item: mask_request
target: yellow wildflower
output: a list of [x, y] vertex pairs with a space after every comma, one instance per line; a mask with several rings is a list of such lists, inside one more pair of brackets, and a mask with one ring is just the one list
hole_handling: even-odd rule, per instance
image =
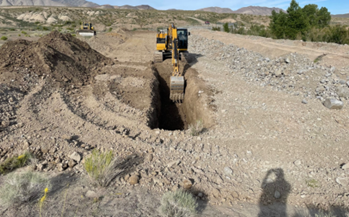
[[42, 206], [44, 201], [45, 201], [47, 192], [48, 192], [48, 188], [46, 187], [44, 191], [44, 195], [40, 200], [39, 205], [40, 213], [39, 211], [40, 217], [41, 217]]
[[19, 160], [25, 157], [24, 153], [23, 155], [18, 156], [18, 158]]

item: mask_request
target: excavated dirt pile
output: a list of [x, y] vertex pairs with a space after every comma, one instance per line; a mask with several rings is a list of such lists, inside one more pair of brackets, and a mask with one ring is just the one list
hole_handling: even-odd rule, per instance
[[88, 44], [77, 39], [69, 34], [64, 34], [54, 31], [35, 42], [24, 40], [9, 41], [0, 48], [0, 79], [2, 83], [7, 83], [11, 82], [11, 86], [20, 86], [25, 84], [26, 77], [34, 76], [43, 78], [50, 77], [54, 80], [66, 84], [77, 86], [83, 85], [89, 82], [91, 77], [103, 66], [112, 63], [112, 60], [92, 49]]

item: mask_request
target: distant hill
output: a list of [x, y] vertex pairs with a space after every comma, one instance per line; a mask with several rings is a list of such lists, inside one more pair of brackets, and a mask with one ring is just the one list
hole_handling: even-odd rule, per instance
[[67, 6], [86, 7], [95, 7], [100, 5], [88, 1], [82, 0], [0, 0], [0, 6]]
[[207, 7], [207, 8], [198, 9], [198, 11], [205, 11], [209, 12], [222, 13], [234, 13], [232, 12], [234, 11], [229, 8], [212, 7]]
[[331, 15], [334, 17], [345, 18], [349, 18], [349, 13], [345, 14]]
[[273, 10], [274, 10], [279, 13], [281, 11], [286, 12], [282, 9], [273, 7], [273, 8], [264, 7], [254, 6], [250, 6], [248, 7], [244, 7], [237, 10], [232, 13], [243, 14], [261, 15], [265, 15], [267, 16], [271, 15]]
[[[52, 0], [52, 1], [60, 3], [68, 6], [83, 7], [96, 7], [100, 5], [97, 4], [89, 1], [83, 0]], [[22, 1], [24, 0], [20, 0]]]
[[156, 9], [148, 5], [131, 6], [129, 5], [124, 5], [122, 6], [114, 6], [114, 8], [119, 9], [127, 9], [142, 10], [154, 10]]
[[277, 12], [281, 11], [281, 10], [285, 12], [285, 11], [279, 8], [273, 8], [254, 6], [250, 6], [248, 7], [244, 7], [234, 11], [229, 8], [211, 7], [200, 9], [197, 11], [203, 11], [219, 13], [230, 13], [243, 14], [262, 15], [271, 15], [273, 10], [274, 10]]
[[107, 4], [99, 6], [99, 8], [108, 9], [114, 9], [115, 7], [111, 5]]
[[67, 6], [63, 4], [52, 0], [0, 0], [0, 6]]

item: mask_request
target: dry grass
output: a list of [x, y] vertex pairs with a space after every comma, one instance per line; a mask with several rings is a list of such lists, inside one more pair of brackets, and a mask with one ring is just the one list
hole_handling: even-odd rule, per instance
[[190, 124], [189, 127], [190, 132], [192, 136], [197, 136], [202, 132], [204, 128], [203, 129], [203, 124], [201, 120], [199, 120], [194, 124]]
[[190, 193], [182, 191], [183, 190], [178, 190], [174, 192], [168, 192], [164, 194], [161, 200], [161, 202], [160, 211], [163, 216], [170, 217], [187, 217], [195, 215], [197, 213], [197, 209], [198, 205], [195, 199]]
[[47, 177], [40, 173], [36, 172], [27, 171], [25, 172], [17, 172], [11, 173], [6, 176], [3, 184], [0, 189], [0, 196], [1, 204], [5, 206], [18, 205], [28, 202], [34, 201], [40, 198], [44, 193], [45, 188], [49, 187], [49, 181]]
[[0, 165], [0, 174], [6, 174], [18, 168], [28, 165], [30, 161], [32, 158], [29, 152], [27, 152], [22, 155], [18, 156], [15, 156], [7, 159], [2, 163]]
[[115, 171], [115, 166], [116, 158], [115, 160], [113, 154], [111, 151], [104, 153], [101, 152], [97, 150], [94, 150], [91, 156], [85, 160], [84, 167], [89, 176], [91, 180], [92, 184], [97, 185], [102, 187], [106, 187], [109, 185], [117, 171]]

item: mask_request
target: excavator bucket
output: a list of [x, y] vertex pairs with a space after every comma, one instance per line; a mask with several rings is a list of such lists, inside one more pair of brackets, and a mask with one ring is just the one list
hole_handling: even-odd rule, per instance
[[185, 81], [184, 76], [171, 76], [170, 79], [170, 99], [174, 102], [182, 102], [184, 99], [184, 95]]

